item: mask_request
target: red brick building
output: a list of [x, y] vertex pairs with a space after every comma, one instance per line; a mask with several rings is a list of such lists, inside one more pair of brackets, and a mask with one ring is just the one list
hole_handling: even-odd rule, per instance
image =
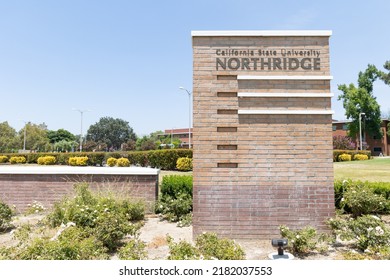
[[[380, 156], [378, 155], [390, 156], [390, 140], [388, 134], [388, 125], [390, 121], [389, 119], [382, 119], [381, 126], [383, 137], [380, 139], [366, 135], [362, 134], [363, 145], [368, 145], [368, 148], [371, 152], [373, 156]], [[348, 126], [351, 121], [345, 120], [347, 121], [341, 121], [333, 120], [332, 124], [333, 136], [348, 136]], [[359, 136], [355, 137], [351, 137], [356, 144], [356, 147], [359, 147]]]
[[[181, 147], [184, 148], [188, 148], [189, 146], [190, 141], [189, 134], [189, 129], [187, 128], [181, 128], [177, 129], [165, 129], [163, 134], [160, 136], [168, 137], [166, 136], [179, 139], [181, 142]], [[192, 142], [193, 136], [192, 131], [192, 127], [190, 130], [191, 144], [191, 149], [193, 145]]]

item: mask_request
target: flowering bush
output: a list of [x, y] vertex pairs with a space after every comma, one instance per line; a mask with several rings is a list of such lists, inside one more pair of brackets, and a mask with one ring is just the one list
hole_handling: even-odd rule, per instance
[[9, 161], [12, 164], [22, 164], [26, 163], [26, 158], [23, 156], [14, 156], [10, 158]]
[[310, 226], [307, 226], [302, 229], [296, 230], [292, 230], [283, 225], [279, 227], [281, 236], [288, 239], [288, 244], [286, 248], [288, 250], [292, 253], [300, 255], [301, 254], [305, 254], [309, 253], [314, 250], [322, 252], [326, 251], [327, 249], [325, 242], [327, 239], [326, 235], [322, 234], [318, 235], [316, 229]]
[[53, 156], [42, 156], [44, 157], [39, 157], [37, 161], [38, 164], [41, 165], [54, 165], [56, 162], [56, 158]]
[[111, 167], [115, 166], [117, 163], [117, 159], [112, 157], [111, 157], [107, 159], [107, 165]]
[[385, 248], [390, 246], [390, 229], [379, 217], [371, 215], [363, 215], [355, 219], [346, 217], [337, 217], [328, 221], [328, 223], [334, 232], [343, 240], [350, 240], [354, 241], [355, 246], [362, 251], [369, 250], [373, 252], [379, 252]]
[[4, 163], [8, 162], [8, 157], [6, 156], [0, 156], [0, 163]]
[[338, 156], [338, 161], [342, 162], [343, 161], [351, 161], [352, 157], [351, 155], [347, 154], [342, 154]]
[[179, 157], [176, 163], [176, 168], [180, 171], [191, 171], [193, 169], [193, 165], [192, 162], [193, 162], [192, 158], [184, 157]]
[[355, 144], [352, 140], [351, 137], [345, 136], [334, 136], [333, 139], [333, 149], [346, 150], [354, 150], [356, 145]]
[[353, 156], [353, 160], [367, 160], [369, 159], [367, 155], [363, 154], [356, 154]]
[[168, 257], [169, 260], [197, 260], [202, 259], [233, 260], [245, 260], [245, 253], [241, 246], [236, 243], [232, 240], [226, 238], [222, 238], [218, 237], [216, 233], [203, 233], [196, 238], [195, 242], [195, 246], [185, 241], [181, 241], [178, 243], [174, 243], [172, 238], [168, 235], [167, 240], [169, 245], [170, 253]]
[[2, 230], [7, 229], [10, 225], [10, 223], [13, 213], [12, 209], [6, 204], [4, 203], [0, 200], [0, 230]]
[[74, 166], [87, 166], [88, 162], [88, 157], [86, 156], [82, 156], [80, 157], [70, 157], [68, 161], [69, 165]]
[[340, 202], [340, 206], [345, 212], [352, 213], [353, 216], [356, 217], [367, 214], [371, 214], [382, 213], [389, 209], [389, 202], [385, 198], [380, 195], [375, 194], [373, 189], [363, 184], [362, 185], [356, 184], [358, 185], [353, 185], [347, 188], [343, 195], [343, 197]]
[[26, 215], [33, 214], [35, 214], [40, 213], [45, 211], [46, 209], [42, 204], [37, 202], [38, 201], [34, 201], [33, 204], [28, 204], [28, 209], [26, 211]]
[[146, 244], [140, 240], [138, 239], [132, 239], [124, 246], [118, 250], [118, 255], [119, 259], [124, 260], [146, 260], [147, 258]]
[[129, 167], [130, 165], [130, 161], [126, 158], [119, 158], [117, 161], [116, 165], [119, 167]]

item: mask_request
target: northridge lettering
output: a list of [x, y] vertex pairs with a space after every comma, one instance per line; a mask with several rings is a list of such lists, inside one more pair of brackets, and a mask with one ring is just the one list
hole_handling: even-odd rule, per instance
[[275, 70], [296, 70], [300, 68], [304, 70], [312, 70], [316, 71], [321, 70], [320, 63], [321, 65], [320, 52], [321, 51], [315, 50], [286, 49], [274, 50], [275, 49], [267, 50], [260, 49], [256, 50], [245, 49], [247, 50], [227, 49], [216, 49], [216, 55], [221, 57], [216, 57], [216, 70], [266, 70], [270, 71]]

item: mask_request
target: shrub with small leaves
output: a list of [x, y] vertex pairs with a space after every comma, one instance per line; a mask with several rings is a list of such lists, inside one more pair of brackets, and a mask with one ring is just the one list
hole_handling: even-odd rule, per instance
[[191, 171], [193, 168], [193, 159], [191, 158], [185, 157], [181, 157], [177, 159], [176, 166], [177, 170], [182, 171]]
[[361, 154], [355, 154], [353, 157], [353, 159], [354, 161], [367, 160], [369, 159], [368, 156], [369, 155]]
[[28, 206], [28, 207], [25, 214], [28, 215], [33, 214], [37, 214], [46, 211], [46, 208], [40, 203], [36, 201], [35, 201], [31, 204], [26, 205]]
[[39, 157], [37, 161], [38, 164], [41, 165], [54, 165], [56, 162], [56, 158], [53, 156], [42, 156], [44, 157]]
[[111, 157], [107, 159], [107, 165], [111, 167], [115, 166], [117, 163], [117, 159], [112, 157]]
[[371, 214], [384, 213], [389, 207], [389, 201], [385, 198], [380, 195], [375, 194], [373, 189], [363, 184], [361, 185], [357, 184], [349, 187], [344, 193], [340, 203], [341, 209], [347, 212], [350, 212], [355, 217], [367, 214]]
[[338, 217], [328, 220], [329, 225], [336, 235], [337, 235], [343, 240], [350, 240], [354, 241], [357, 248], [363, 251], [367, 250], [367, 249], [373, 252], [379, 252], [389, 247], [390, 245], [390, 229], [379, 217], [371, 215], [364, 215], [354, 219], [347, 217]]
[[168, 236], [167, 239], [169, 247], [169, 255], [167, 259], [170, 260], [197, 260], [201, 259], [201, 253], [198, 251], [200, 250], [188, 242], [183, 240], [182, 240], [177, 243], [174, 242], [172, 237]]
[[5, 203], [0, 200], [0, 230], [4, 230], [8, 228], [10, 225], [10, 223], [13, 213], [12, 209]]
[[307, 254], [315, 250], [317, 251], [324, 252], [328, 248], [324, 244], [327, 238], [324, 234], [317, 234], [316, 229], [310, 226], [307, 226], [301, 229], [295, 230], [290, 230], [287, 226], [283, 225], [279, 227], [281, 236], [288, 239], [288, 244], [286, 248], [289, 251], [294, 254], [300, 255]]
[[8, 158], [9, 157], [5, 156], [0, 155], [0, 163], [4, 163], [8, 162]]
[[130, 165], [130, 161], [126, 158], [119, 158], [117, 161], [116, 165], [119, 167], [129, 167]]
[[118, 256], [120, 260], [146, 260], [148, 256], [146, 249], [146, 244], [142, 241], [136, 238], [131, 240], [127, 242], [125, 246], [124, 246], [118, 250]]
[[87, 166], [88, 162], [88, 157], [86, 156], [82, 156], [80, 157], [70, 157], [68, 161], [69, 165], [74, 166]]
[[348, 154], [342, 154], [338, 156], [338, 161], [342, 162], [345, 161], [350, 161], [352, 160], [352, 156]]
[[26, 159], [24, 156], [14, 156], [10, 158], [9, 161], [12, 164], [22, 164], [26, 163], [27, 160]]

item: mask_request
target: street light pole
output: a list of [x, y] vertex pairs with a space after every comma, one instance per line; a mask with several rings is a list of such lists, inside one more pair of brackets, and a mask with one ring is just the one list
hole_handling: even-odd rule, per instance
[[83, 136], [83, 114], [84, 112], [88, 112], [91, 110], [84, 110], [76, 109], [72, 109], [72, 110], [80, 112], [81, 116], [81, 126], [80, 141], [80, 152], [82, 152], [82, 148]]
[[186, 89], [183, 87], [179, 87], [179, 89], [184, 90], [188, 93], [189, 101], [189, 126], [188, 130], [189, 136], [189, 149], [191, 149], [191, 92]]
[[361, 120], [363, 115], [364, 117], [365, 113], [359, 113], [359, 133], [360, 141], [359, 139], [360, 145], [360, 150], [362, 150], [362, 135]]

